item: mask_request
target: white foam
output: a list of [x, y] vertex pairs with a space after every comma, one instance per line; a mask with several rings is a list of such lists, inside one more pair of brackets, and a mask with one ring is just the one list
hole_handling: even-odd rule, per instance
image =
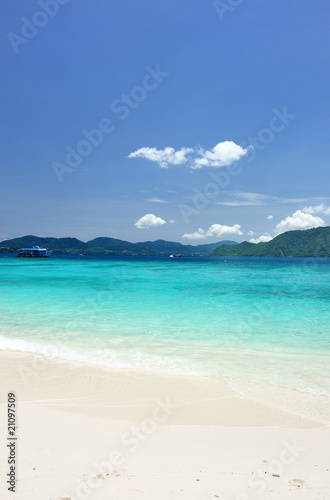
[[[304, 369], [302, 373], [298, 372], [296, 364], [289, 366], [287, 361], [285, 375], [279, 375], [278, 366], [273, 375], [267, 369], [271, 368], [264, 353], [260, 352], [263, 363], [258, 362], [255, 350], [247, 354], [245, 349], [217, 349], [211, 346], [193, 345], [179, 342], [172, 344], [167, 341], [148, 342], [130, 338], [102, 339], [102, 349], [91, 347], [91, 339], [81, 336], [79, 344], [64, 345], [60, 338], [52, 344], [0, 335], [0, 350], [27, 352], [42, 356], [102, 366], [115, 370], [134, 370], [186, 376], [201, 376], [214, 375], [224, 380], [231, 389], [243, 396], [298, 414], [329, 423], [330, 393], [323, 379], [317, 378], [309, 370], [310, 365], [298, 358], [299, 366], [303, 365]], [[319, 359], [318, 369], [326, 376], [326, 366]], [[296, 374], [295, 378], [289, 376], [289, 371]], [[306, 380], [305, 369], [311, 376]], [[252, 358], [255, 364], [250, 366]], [[185, 359], [180, 358], [183, 352]], [[135, 343], [139, 341], [139, 349]]]
[[119, 369], [140, 370], [163, 373], [196, 376], [206, 375], [206, 373], [196, 367], [190, 366], [183, 360], [156, 355], [152, 355], [137, 350], [126, 356], [123, 352], [108, 349], [98, 350], [88, 350], [88, 353], [82, 350], [67, 348], [69, 347], [48, 344], [32, 341], [28, 341], [16, 338], [12, 339], [0, 335], [0, 350], [24, 352], [36, 354], [53, 358], [58, 358], [70, 361], [75, 361], [107, 367], [113, 369]]

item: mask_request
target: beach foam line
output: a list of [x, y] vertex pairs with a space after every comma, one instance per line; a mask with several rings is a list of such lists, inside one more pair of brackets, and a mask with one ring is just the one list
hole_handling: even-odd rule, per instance
[[75, 361], [93, 365], [97, 365], [115, 370], [133, 370], [162, 373], [165, 374], [174, 374], [186, 376], [204, 376], [209, 375], [197, 366], [189, 366], [184, 360], [166, 357], [167, 356], [152, 355], [136, 350], [134, 354], [125, 356], [120, 350], [116, 351], [107, 349], [99, 350], [80, 351], [56, 344], [49, 344], [16, 338], [10, 338], [0, 335], [0, 350], [6, 351], [23, 352], [29, 353], [56, 359], [61, 359], [69, 361]]
[[123, 352], [123, 349], [113, 350], [107, 348], [100, 350], [73, 349], [68, 347], [16, 338], [9, 338], [0, 334], [0, 350], [7, 351], [34, 354], [36, 364], [40, 364], [40, 356], [47, 365], [52, 358], [70, 362], [76, 362], [120, 372], [127, 371], [151, 373], [155, 375], [169, 375], [201, 377], [211, 377], [222, 381], [228, 388], [241, 397], [261, 403], [265, 403], [278, 409], [305, 418], [310, 418], [324, 424], [329, 424], [330, 420], [329, 410], [330, 406], [329, 394], [318, 388], [301, 384], [293, 386], [285, 384], [283, 380], [272, 380], [259, 378], [260, 373], [231, 374], [223, 372], [211, 373], [203, 370], [201, 366], [196, 365], [190, 360], [184, 360], [143, 352], [132, 347], [129, 354]]

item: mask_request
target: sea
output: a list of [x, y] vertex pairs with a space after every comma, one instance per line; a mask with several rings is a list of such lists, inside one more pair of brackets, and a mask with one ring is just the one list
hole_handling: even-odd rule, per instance
[[48, 259], [19, 259], [10, 255], [0, 254], [0, 349], [35, 353], [39, 355], [101, 365], [113, 370], [140, 370], [178, 376], [201, 377], [216, 376], [241, 395], [325, 424], [330, 421], [330, 259], [188, 257], [112, 256], [54, 255]]

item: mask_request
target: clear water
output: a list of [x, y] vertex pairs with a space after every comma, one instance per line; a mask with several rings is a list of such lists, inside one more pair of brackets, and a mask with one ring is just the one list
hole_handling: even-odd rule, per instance
[[179, 259], [140, 257], [95, 257], [37, 259], [0, 258], [0, 290], [1, 294], [0, 349], [27, 351], [99, 364], [118, 369], [138, 369], [199, 376], [214, 375], [222, 378], [238, 392], [328, 422], [330, 410], [330, 259], [249, 259], [229, 258], [226, 264], [222, 258], [183, 258]]

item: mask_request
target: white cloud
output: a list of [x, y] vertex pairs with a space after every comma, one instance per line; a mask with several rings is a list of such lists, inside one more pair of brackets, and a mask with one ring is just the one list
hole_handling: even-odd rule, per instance
[[192, 233], [185, 233], [183, 236], [183, 238], [190, 239], [205, 239], [206, 237], [205, 233], [203, 229], [199, 228], [196, 232]]
[[234, 201], [230, 202], [216, 202], [215, 205], [226, 206], [248, 206], [255, 205], [255, 203], [248, 202], [244, 201], [240, 202], [239, 201], [235, 202]]
[[168, 147], [161, 149], [147, 147], [143, 147], [129, 154], [127, 158], [144, 158], [159, 164], [161, 168], [168, 168], [169, 165], [179, 165], [186, 164], [189, 160], [191, 168], [196, 169], [204, 167], [222, 167], [230, 165], [241, 158], [246, 155], [251, 146], [245, 149], [231, 141], [218, 142], [214, 148], [210, 150], [206, 150], [202, 148], [182, 148], [177, 151], [173, 147]]
[[135, 226], [140, 229], [147, 229], [151, 227], [155, 227], [160, 226], [166, 223], [167, 222], [159, 217], [158, 217], [153, 214], [146, 214], [135, 222]]
[[325, 224], [322, 218], [313, 216], [314, 215], [298, 210], [291, 216], [287, 217], [279, 223], [276, 226], [275, 230], [277, 234], [280, 234], [287, 231], [299, 229], [308, 229], [325, 225]]
[[231, 201], [216, 202], [217, 205], [230, 206], [258, 206], [263, 205], [268, 202], [271, 198], [270, 196], [258, 193], [242, 192], [234, 191], [230, 191], [223, 194], [226, 196], [231, 196]]
[[185, 233], [182, 237], [189, 239], [205, 239], [208, 237], [221, 237], [225, 235], [242, 235], [241, 227], [238, 223], [233, 226], [228, 226], [217, 224], [212, 224], [205, 232], [203, 229], [199, 228], [196, 232], [192, 233]]
[[248, 236], [249, 234], [250, 236], [254, 234], [254, 230], [253, 232], [252, 230], [248, 232]]
[[267, 218], [268, 220], [272, 220], [273, 219], [273, 215], [268, 215]]
[[324, 213], [330, 214], [330, 207], [323, 204], [330, 198], [321, 197], [307, 198], [282, 198], [277, 196], [265, 194], [235, 191], [226, 191], [222, 193], [224, 197], [226, 197], [224, 201], [215, 203], [218, 205], [231, 206], [267, 205], [288, 204], [316, 203], [321, 203], [321, 205], [317, 205], [317, 207], [305, 207], [302, 211], [307, 212], [316, 208], [325, 210]]
[[167, 203], [167, 201], [154, 197], [147, 199], [146, 201], [157, 203]]
[[323, 202], [329, 200], [329, 197], [310, 197], [308, 198], [277, 198], [283, 203], [312, 203]]
[[303, 212], [310, 214], [321, 213], [325, 214], [326, 215], [330, 215], [330, 207], [329, 207], [323, 203], [322, 204], [315, 206], [308, 206], [303, 208]]
[[186, 154], [187, 155], [193, 152], [193, 149], [189, 148], [183, 148], [177, 151], [171, 147], [167, 147], [162, 150], [158, 150], [157, 148], [142, 147], [136, 151], [129, 154], [127, 158], [136, 158], [138, 157], [147, 159], [151, 161], [157, 162], [161, 168], [168, 168], [169, 165], [181, 165], [187, 162]]
[[231, 164], [240, 159], [247, 154], [249, 148], [244, 149], [239, 145], [232, 141], [226, 141], [222, 142], [219, 142], [213, 149], [209, 150], [200, 149], [198, 153], [200, 157], [195, 158], [193, 168], [212, 167], [223, 167]]
[[220, 237], [226, 234], [229, 234], [242, 235], [241, 227], [238, 223], [233, 226], [228, 226], [216, 224], [212, 224], [209, 228], [206, 233], [206, 236], [213, 236]]
[[263, 242], [267, 242], [273, 239], [273, 237], [269, 235], [265, 234], [266, 235], [261, 235], [260, 237], [256, 238], [251, 238], [249, 241], [252, 243], [259, 244], [257, 243]]

